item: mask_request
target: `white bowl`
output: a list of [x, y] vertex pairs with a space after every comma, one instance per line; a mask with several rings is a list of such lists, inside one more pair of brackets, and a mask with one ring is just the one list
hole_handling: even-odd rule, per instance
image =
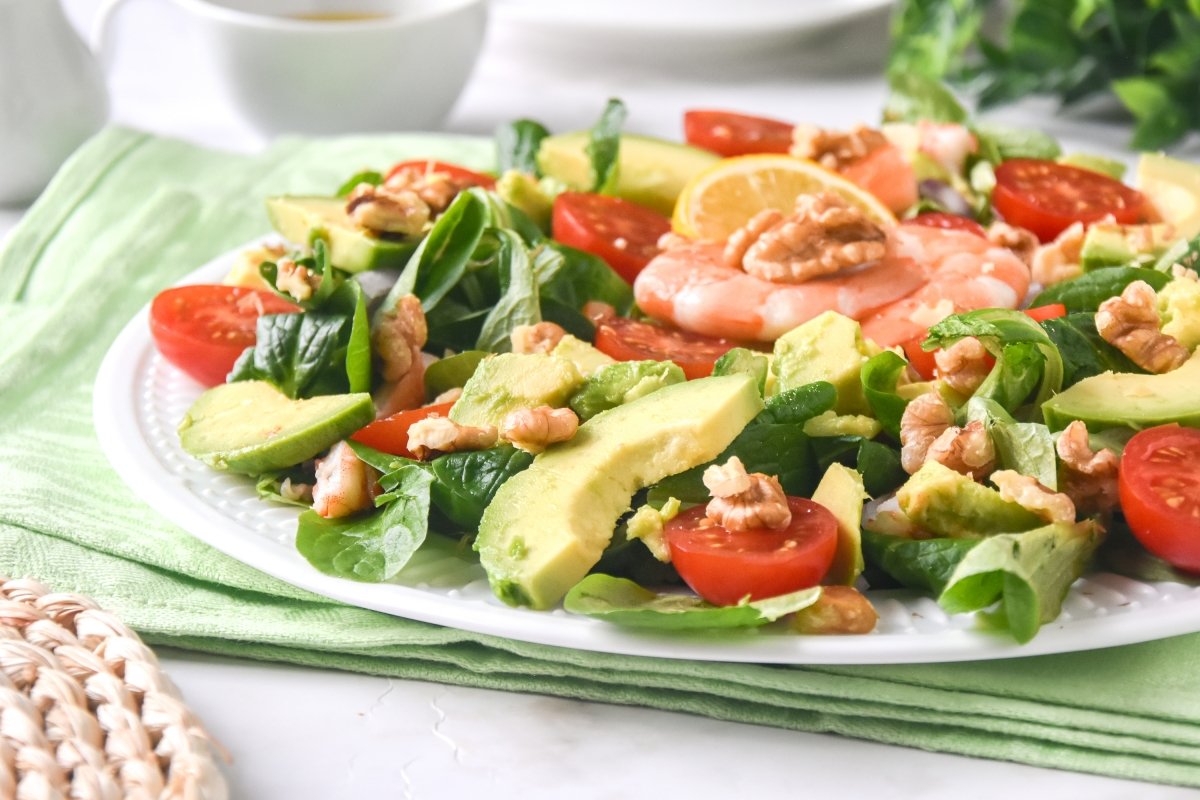
[[356, 0], [351, 7], [357, 19], [329, 19], [346, 11], [346, 3], [333, 0], [174, 0], [203, 30], [219, 73], [242, 114], [263, 133], [336, 133], [434, 129], [445, 119], [467, 80], [479, 53], [486, 28], [487, 0]]

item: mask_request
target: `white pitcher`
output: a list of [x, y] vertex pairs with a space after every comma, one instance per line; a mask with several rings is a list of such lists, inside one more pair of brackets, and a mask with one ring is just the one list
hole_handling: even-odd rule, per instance
[[57, 0], [0, 0], [0, 205], [22, 204], [33, 199], [74, 149], [105, 123], [109, 106], [102, 67], [71, 26]]

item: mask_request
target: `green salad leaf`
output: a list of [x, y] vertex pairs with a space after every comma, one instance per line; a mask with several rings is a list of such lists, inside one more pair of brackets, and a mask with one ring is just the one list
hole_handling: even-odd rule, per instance
[[512, 170], [540, 177], [541, 173], [537, 164], [537, 154], [543, 140], [551, 134], [541, 123], [527, 119], [519, 119], [498, 126], [495, 131], [497, 171], [502, 174]]
[[1144, 371], [1116, 348], [1102, 338], [1096, 328], [1094, 312], [1074, 312], [1062, 317], [1043, 321], [1041, 325], [1062, 355], [1064, 366], [1063, 390], [1084, 379], [1107, 371], [1140, 373]]
[[817, 587], [759, 601], [751, 601], [732, 606], [715, 606], [693, 595], [658, 594], [627, 579], [596, 573], [586, 577], [569, 591], [563, 600], [564, 608], [570, 612], [599, 618], [624, 626], [665, 631], [678, 631], [757, 627], [808, 607], [820, 599], [821, 589]]
[[983, 423], [995, 447], [999, 468], [1010, 469], [1035, 478], [1043, 485], [1052, 490], [1057, 489], [1057, 461], [1054, 439], [1049, 430], [1044, 424], [1033, 422], [1018, 422], [1005, 409], [1003, 405], [989, 398], [975, 396], [968, 401], [966, 408], [966, 421], [978, 421]]
[[427, 536], [432, 476], [425, 470], [416, 466], [405, 466], [397, 470], [393, 489], [376, 501], [383, 501], [383, 508], [367, 515], [340, 519], [325, 519], [312, 510], [300, 514], [296, 540], [297, 550], [316, 568], [326, 574], [363, 582], [382, 582], [395, 576], [421, 545]]
[[896, 389], [899, 379], [908, 366], [908, 361], [893, 351], [885, 351], [868, 359], [863, 365], [860, 372], [861, 381], [865, 397], [875, 416], [888, 434], [897, 442], [900, 438], [900, 421], [909, 402], [897, 394]]
[[1120, 295], [1129, 284], [1139, 280], [1146, 282], [1158, 292], [1172, 279], [1169, 274], [1152, 268], [1130, 267], [1109, 267], [1088, 272], [1076, 278], [1058, 283], [1046, 288], [1030, 302], [1033, 307], [1058, 303], [1063, 304], [1069, 312], [1095, 312], [1106, 299]]
[[484, 510], [490, 503], [501, 485], [511, 476], [527, 468], [534, 456], [510, 445], [504, 444], [490, 449], [449, 453], [436, 458], [428, 464], [433, 482], [430, 489], [432, 502], [444, 516], [463, 531], [472, 532], [477, 530]]
[[599, 119], [590, 131], [586, 151], [591, 163], [593, 178], [592, 191], [603, 194], [613, 194], [618, 177], [619, 163], [620, 135], [627, 113], [624, 104], [618, 99], [612, 98], [607, 103]]
[[380, 172], [372, 170], [364, 170], [353, 175], [341, 184], [336, 193], [336, 197], [346, 197], [360, 184], [365, 183], [375, 186], [382, 184], [384, 180], [384, 176]]
[[716, 360], [712, 375], [722, 375], [742, 373], [749, 374], [755, 379], [760, 395], [765, 395], [767, 379], [770, 361], [766, 355], [746, 348], [737, 347], [730, 350]]

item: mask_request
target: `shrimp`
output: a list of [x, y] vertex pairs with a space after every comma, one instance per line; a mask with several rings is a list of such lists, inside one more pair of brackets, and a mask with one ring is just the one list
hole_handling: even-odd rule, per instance
[[371, 507], [373, 499], [379, 492], [376, 471], [360, 459], [346, 442], [342, 441], [333, 446], [325, 457], [316, 461], [316, 481], [312, 490], [313, 510], [324, 518], [340, 518]]
[[722, 243], [694, 243], [671, 249], [654, 258], [633, 283], [637, 304], [647, 315], [686, 330], [711, 336], [743, 340], [772, 341], [829, 309], [864, 322], [864, 333], [886, 348], [915, 337], [944, 315], [985, 307], [1016, 307], [1029, 288], [1029, 268], [1010, 252], [971, 233], [918, 226], [899, 226], [888, 229], [886, 255], [878, 261], [798, 284], [780, 284], [753, 276], [724, 262]]

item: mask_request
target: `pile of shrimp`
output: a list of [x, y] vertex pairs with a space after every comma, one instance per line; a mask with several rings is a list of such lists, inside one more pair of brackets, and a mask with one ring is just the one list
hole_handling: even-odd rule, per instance
[[885, 257], [860, 267], [800, 283], [779, 283], [759, 278], [725, 262], [722, 243], [694, 242], [674, 247], [660, 254], [640, 273], [633, 287], [637, 304], [649, 316], [695, 333], [746, 341], [771, 341], [829, 309], [861, 322], [864, 335], [884, 347], [892, 347], [922, 335], [929, 326], [954, 313], [983, 308], [1016, 308], [1025, 297], [1031, 281], [1029, 268], [1016, 254], [971, 232], [898, 223], [888, 228]]

